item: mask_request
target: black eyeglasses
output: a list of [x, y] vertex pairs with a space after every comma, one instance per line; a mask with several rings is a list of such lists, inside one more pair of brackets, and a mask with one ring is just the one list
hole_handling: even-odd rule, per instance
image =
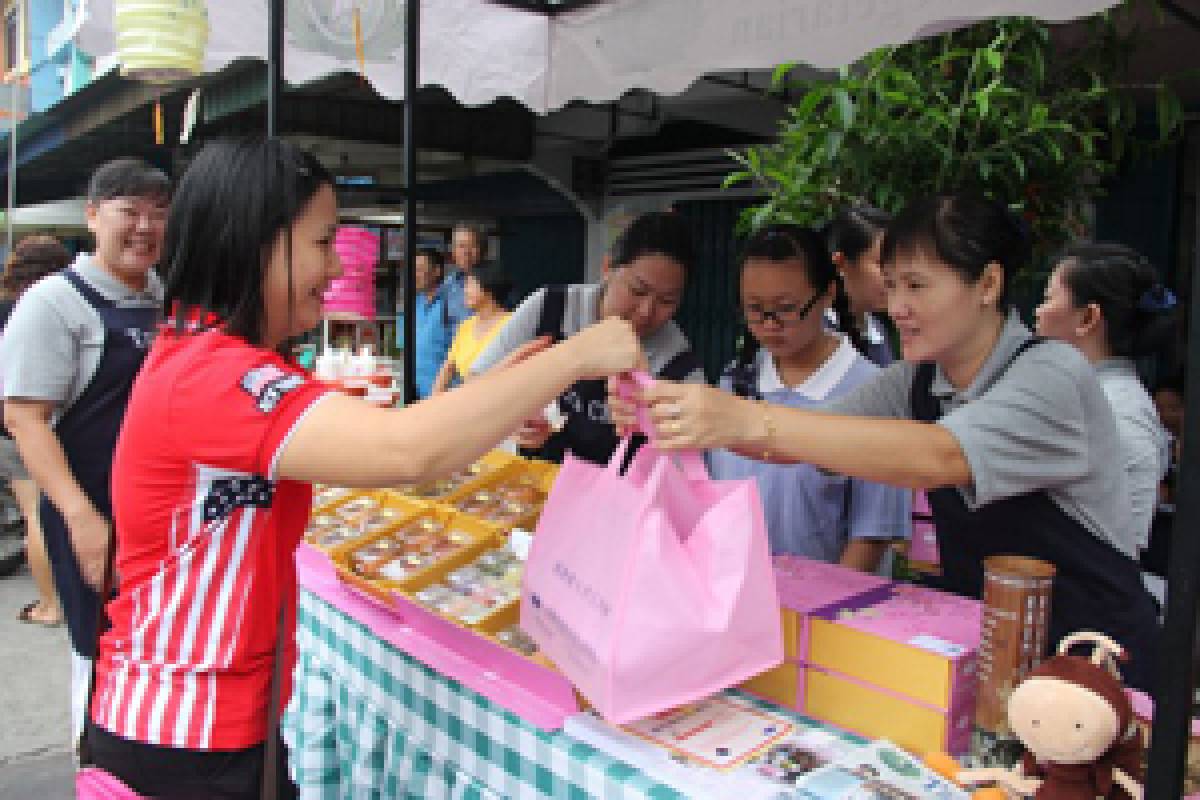
[[807, 317], [821, 297], [825, 295], [826, 289], [814, 294], [810, 300], [802, 306], [795, 304], [782, 304], [772, 309], [767, 309], [757, 304], [744, 305], [741, 309], [741, 316], [746, 324], [764, 324], [768, 319], [772, 319], [781, 326], [797, 323]]

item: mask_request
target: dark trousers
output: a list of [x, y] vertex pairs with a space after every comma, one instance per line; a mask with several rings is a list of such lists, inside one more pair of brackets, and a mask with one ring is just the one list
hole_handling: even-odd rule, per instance
[[[201, 751], [153, 745], [124, 739], [97, 726], [89, 720], [86, 732], [94, 764], [115, 776], [142, 795], [163, 800], [260, 800], [264, 751], [264, 745], [233, 751]], [[288, 777], [286, 747], [279, 742], [278, 800], [293, 800], [298, 797], [298, 790]]]

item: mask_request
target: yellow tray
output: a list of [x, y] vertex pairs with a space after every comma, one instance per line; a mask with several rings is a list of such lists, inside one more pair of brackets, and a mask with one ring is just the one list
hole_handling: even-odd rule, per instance
[[384, 505], [383, 497], [379, 491], [364, 491], [350, 490], [347, 494], [317, 506], [311, 511], [304, 535], [305, 541], [323, 551], [328, 552], [378, 531], [354, 533], [347, 539], [334, 545], [324, 545], [310, 539], [307, 528], [314, 518], [325, 516], [340, 516], [339, 511], [343, 506], [359, 498], [367, 497], [373, 500], [380, 506]]
[[[342, 544], [330, 550], [330, 558], [341, 579], [391, 604], [391, 591], [416, 591], [442, 579], [450, 572], [473, 561], [487, 550], [502, 544], [494, 529], [471, 517], [436, 507], [427, 506], [395, 495], [386, 495], [382, 504], [405, 510], [394, 524], [387, 528]], [[417, 571], [401, 581], [377, 575], [362, 575], [353, 570], [351, 554], [359, 548], [393, 533], [398, 529], [422, 516], [432, 516], [446, 523], [447, 528], [467, 533], [473, 540], [438, 561]]]
[[[521, 460], [497, 469], [485, 476], [462, 487], [438, 501], [442, 505], [479, 520], [496, 531], [505, 533], [513, 528], [522, 528], [531, 530], [535, 527], [545, 501], [547, 476], [544, 469], [530, 468], [529, 462]], [[531, 486], [538, 491], [539, 497], [532, 510], [525, 514], [510, 521], [501, 522], [486, 520], [459, 509], [458, 504], [477, 492], [490, 490], [499, 485], [521, 480], [523, 478], [529, 479]]]
[[[350, 489], [340, 489], [337, 487], [330, 487], [326, 486], [319, 490], [314, 490], [314, 501], [310, 512], [310, 516], [326, 514], [347, 502], [353, 498], [365, 494], [370, 494], [370, 492]], [[317, 500], [320, 490], [332, 489], [345, 493], [340, 496], [335, 498], [322, 501]]]
[[428, 481], [413, 485], [397, 487], [395, 491], [406, 497], [431, 502], [443, 502], [445, 497], [473, 484], [486, 477], [495, 470], [523, 460], [519, 457], [499, 450], [494, 450], [484, 455], [472, 466], [480, 470], [478, 474], [471, 477], [451, 489], [441, 490], [439, 486], [443, 481]]

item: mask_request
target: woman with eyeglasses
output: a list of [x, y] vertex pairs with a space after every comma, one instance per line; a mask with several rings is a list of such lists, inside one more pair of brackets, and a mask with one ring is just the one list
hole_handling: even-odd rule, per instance
[[[872, 377], [879, 369], [864, 356], [866, 346], [853, 323], [848, 298], [822, 237], [810, 229], [793, 225], [775, 225], [755, 235], [744, 249], [740, 270], [741, 312], [746, 326], [737, 358], [723, 374], [720, 387], [737, 395], [787, 407], [812, 408], [844, 395]], [[809, 465], [765, 463], [727, 450], [714, 450], [707, 455], [711, 474], [717, 479], [754, 478], [759, 487], [773, 553], [795, 554], [870, 572], [876, 570], [889, 541], [908, 537], [910, 506], [908, 491], [821, 471]], [[846, 326], [842, 332], [829, 331], [825, 319], [830, 312]]]
[[[904, 357], [823, 410], [787, 408], [702, 387], [661, 382], [638, 394], [663, 449], [730, 449], [750, 458], [781, 463], [807, 463], [838, 474], [928, 491], [938, 535], [943, 588], [973, 597], [981, 595], [984, 559], [997, 554], [1028, 555], [1056, 566], [1048, 646], [1077, 630], [1103, 631], [1122, 645], [1131, 659], [1121, 667], [1128, 684], [1148, 690], [1154, 674], [1156, 619], [1154, 603], [1142, 585], [1119, 436], [1110, 407], [1091, 364], [1074, 346], [1035, 338], [1008, 303], [1009, 285], [1029, 256], [1030, 244], [1020, 222], [1000, 203], [965, 193], [930, 197], [912, 203], [890, 224], [881, 250], [890, 314], [899, 331]], [[613, 400], [614, 418], [624, 427], [636, 420], [630, 403]]]
[[[473, 364], [471, 374], [479, 374], [502, 362], [510, 353], [538, 337], [560, 342], [600, 319], [616, 317], [628, 321], [638, 335], [651, 373], [667, 380], [702, 383], [706, 380], [700, 362], [673, 318], [681, 303], [688, 272], [695, 263], [695, 250], [689, 227], [679, 215], [669, 212], [650, 212], [637, 217], [616, 241], [609, 255], [605, 256], [601, 283], [546, 287], [533, 293], [515, 310], [507, 324]], [[604, 381], [593, 380], [576, 383], [546, 413], [527, 422], [517, 434], [518, 444], [529, 454], [559, 462], [566, 451], [594, 463], [608, 463], [620, 441], [610, 418]]]

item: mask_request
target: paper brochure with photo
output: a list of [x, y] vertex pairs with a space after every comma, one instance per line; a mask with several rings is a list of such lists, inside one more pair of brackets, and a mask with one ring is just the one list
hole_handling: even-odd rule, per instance
[[741, 771], [746, 772], [761, 780], [784, 787], [794, 787], [801, 783], [810, 773], [859, 749], [862, 745], [852, 744], [838, 735], [828, 731], [814, 728], [797, 732], [770, 746], [753, 757]]
[[[660, 720], [657, 733], [650, 738], [630, 731], [631, 726], [615, 727], [591, 713], [576, 715], [567, 721], [563, 732], [630, 765], [685, 796], [713, 800], [787, 800], [796, 796], [797, 785], [812, 771], [847, 758], [863, 746], [860, 740], [826, 729], [818, 723], [773, 712], [760, 704], [736, 695], [721, 695], [699, 704], [701, 710], [688, 709], [667, 721]], [[709, 765], [712, 761], [686, 758], [679, 747], [659, 743], [669, 738], [668, 730], [687, 732], [685, 723], [702, 724], [713, 718], [724, 718], [726, 723], [706, 730], [709, 746], [726, 747], [716, 739], [718, 727], [732, 733], [734, 739], [742, 742], [717, 762], [734, 764], [721, 769]], [[763, 723], [786, 733], [780, 737], [758, 736], [759, 745], [756, 749], [746, 726], [762, 727]], [[750, 754], [737, 758], [734, 750]]]
[[914, 757], [887, 741], [876, 741], [847, 757], [813, 771], [802, 779], [797, 797], [807, 800], [967, 800], [968, 794], [930, 771]]
[[687, 706], [658, 714], [624, 727], [631, 733], [691, 761], [713, 769], [731, 769], [747, 761], [758, 752], [790, 734], [796, 727], [786, 718], [763, 711], [737, 698], [721, 695]]

